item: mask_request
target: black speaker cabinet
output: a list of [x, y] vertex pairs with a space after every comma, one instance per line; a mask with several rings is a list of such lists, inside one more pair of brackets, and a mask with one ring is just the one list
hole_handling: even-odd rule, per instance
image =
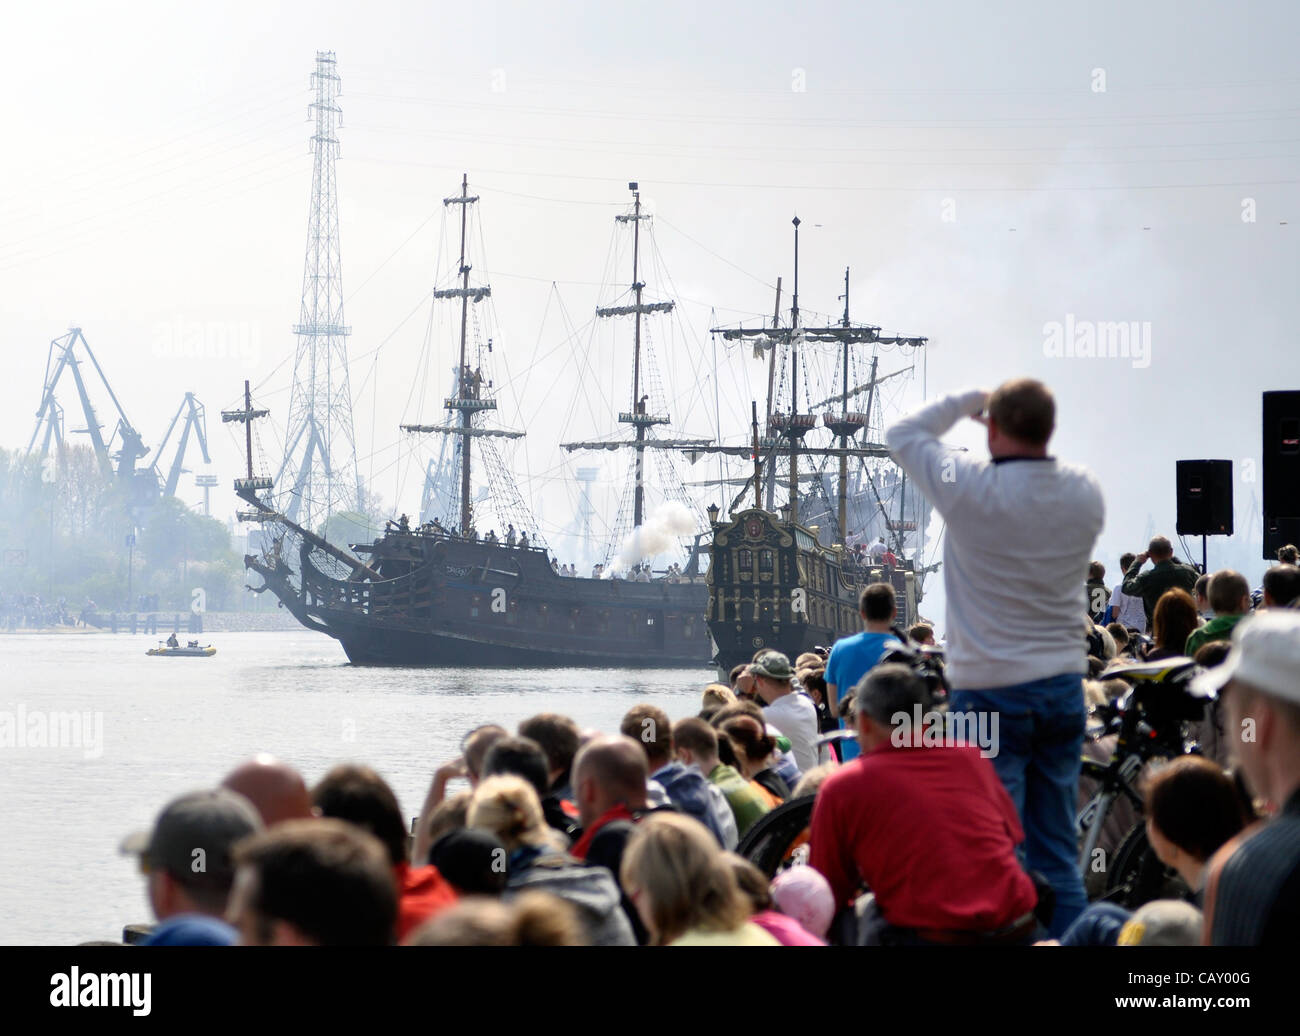
[[1263, 393], [1262, 475], [1263, 555], [1264, 560], [1276, 561], [1277, 548], [1289, 544], [1300, 544], [1300, 391], [1271, 391]]
[[1233, 531], [1233, 503], [1232, 462], [1228, 460], [1179, 460], [1176, 465], [1177, 503], [1177, 517], [1176, 530], [1179, 535], [1231, 535]]

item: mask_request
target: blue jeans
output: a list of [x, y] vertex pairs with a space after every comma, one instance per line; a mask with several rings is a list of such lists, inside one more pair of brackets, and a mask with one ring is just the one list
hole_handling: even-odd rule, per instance
[[1050, 927], [1051, 937], [1060, 937], [1088, 904], [1077, 860], [1075, 821], [1083, 739], [1086, 723], [1081, 673], [1060, 675], [1001, 688], [955, 691], [950, 700], [950, 712], [995, 713], [998, 721], [998, 749], [991, 762], [1017, 809], [1025, 835], [1023, 858], [1028, 869], [1039, 871], [1055, 889], [1056, 903]]

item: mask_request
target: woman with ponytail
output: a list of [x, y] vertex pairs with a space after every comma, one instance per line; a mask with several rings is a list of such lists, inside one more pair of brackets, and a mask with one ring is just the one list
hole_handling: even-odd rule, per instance
[[[776, 747], [775, 740], [758, 721], [748, 716], [740, 716], [724, 722], [720, 730], [720, 758], [734, 766], [772, 809], [790, 798], [790, 788], [769, 764]], [[728, 742], [734, 762], [725, 758], [721, 749], [723, 741]]]

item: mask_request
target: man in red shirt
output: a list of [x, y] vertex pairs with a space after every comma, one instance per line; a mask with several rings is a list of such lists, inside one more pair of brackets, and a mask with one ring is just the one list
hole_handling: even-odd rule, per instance
[[1034, 913], [1038, 897], [1033, 883], [1018, 861], [1015, 848], [1025, 839], [1013, 803], [980, 748], [916, 729], [916, 720], [929, 705], [924, 681], [904, 665], [888, 664], [874, 668], [855, 689], [855, 716], [862, 755], [826, 778], [817, 795], [811, 829], [811, 865], [827, 878], [839, 907], [848, 906], [864, 882], [875, 896], [874, 906], [867, 911], [865, 941], [898, 944], [1031, 942], [1040, 932]]

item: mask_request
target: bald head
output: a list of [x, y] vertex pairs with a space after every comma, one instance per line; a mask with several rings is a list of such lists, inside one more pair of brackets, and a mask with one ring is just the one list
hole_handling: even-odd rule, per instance
[[592, 739], [581, 748], [574, 760], [572, 775], [572, 784], [584, 827], [588, 826], [614, 806], [622, 804], [632, 811], [646, 810], [646, 787], [648, 767], [646, 754], [637, 742], [624, 735], [602, 735]]
[[260, 755], [235, 768], [221, 783], [221, 787], [239, 793], [252, 802], [267, 828], [286, 820], [307, 819], [315, 816], [309, 791], [303, 778], [294, 768], [269, 755]]

